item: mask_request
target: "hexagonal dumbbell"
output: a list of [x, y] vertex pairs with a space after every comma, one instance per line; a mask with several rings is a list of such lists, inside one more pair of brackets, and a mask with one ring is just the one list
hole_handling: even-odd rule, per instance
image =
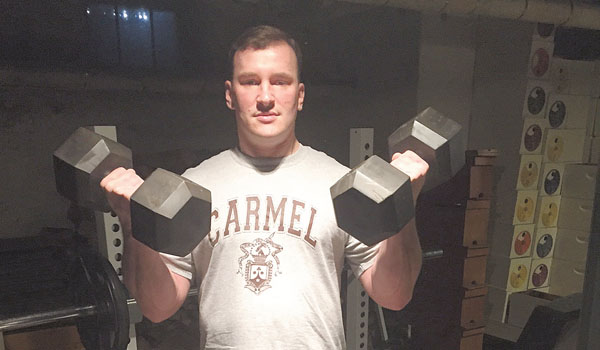
[[338, 226], [367, 245], [372, 245], [385, 239], [394, 233], [414, 216], [413, 196], [409, 176], [404, 173], [377, 156], [372, 156], [344, 176], [330, 188]]
[[[157, 169], [144, 182], [131, 197], [132, 234], [135, 238], [156, 251], [182, 256], [190, 253], [210, 230], [211, 194], [207, 189], [180, 176], [162, 169]], [[87, 208], [106, 212], [111, 211], [104, 192], [100, 186], [100, 181], [117, 167], [132, 168], [131, 152], [127, 147], [85, 128], [79, 128], [53, 153], [56, 186], [59, 193], [77, 204]]]
[[68, 139], [54, 152], [53, 157], [56, 185], [57, 190], [61, 195], [83, 207], [104, 212], [111, 210], [100, 184], [101, 180], [113, 170], [119, 167], [132, 168], [132, 153], [130, 149], [108, 138], [102, 136], [84, 127], [80, 127], [72, 133]]
[[445, 182], [451, 178], [464, 166], [466, 145], [461, 133], [462, 128], [460, 124], [446, 117], [434, 109], [429, 107], [394, 131], [388, 138], [388, 150], [390, 158], [395, 153], [400, 153], [410, 150], [416, 153], [429, 164], [424, 190], [428, 190]]
[[197, 246], [210, 230], [211, 196], [210, 191], [195, 183], [183, 177], [158, 167], [131, 196], [132, 233], [137, 240], [158, 251], [181, 256], [188, 254], [193, 248]]
[[[415, 215], [414, 203], [410, 178], [386, 161], [376, 156], [372, 156], [353, 169], [330, 188], [338, 226], [365, 244], [373, 245], [399, 232]], [[410, 149], [426, 161], [430, 167], [426, 177], [424, 188], [432, 188], [452, 178], [464, 165], [464, 158], [465, 147], [460, 125], [431, 108], [428, 108], [414, 118], [405, 123], [388, 138], [388, 142], [390, 155]]]

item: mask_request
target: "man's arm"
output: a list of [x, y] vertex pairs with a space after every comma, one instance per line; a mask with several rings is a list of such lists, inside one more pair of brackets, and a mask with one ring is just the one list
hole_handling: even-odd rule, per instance
[[414, 218], [398, 232], [381, 243], [373, 265], [360, 276], [360, 281], [371, 298], [380, 305], [391, 310], [401, 310], [411, 300], [415, 284], [421, 268], [422, 260], [420, 243], [416, 231], [415, 219]]
[[170, 271], [161, 258], [160, 254], [136, 240], [131, 234], [130, 197], [144, 181], [131, 169], [117, 168], [102, 180], [100, 185], [105, 191], [111, 207], [118, 216], [123, 230], [124, 237], [123, 270], [124, 282], [130, 293], [136, 300], [144, 316], [154, 322], [163, 321], [175, 313], [186, 299], [190, 284], [189, 280]]
[[[411, 300], [415, 284], [422, 266], [422, 253], [416, 227], [416, 222], [413, 218], [396, 234], [381, 242], [374, 263], [360, 276], [360, 280], [370, 297], [381, 306], [394, 310], [400, 310]], [[393, 155], [392, 165], [409, 175], [415, 203], [424, 183], [426, 172], [430, 166], [412, 151], [408, 151], [402, 154], [398, 153]]]

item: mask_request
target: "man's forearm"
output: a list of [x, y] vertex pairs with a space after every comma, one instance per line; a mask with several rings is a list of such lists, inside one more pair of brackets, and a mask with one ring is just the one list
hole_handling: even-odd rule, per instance
[[167, 267], [158, 253], [128, 235], [124, 241], [123, 270], [124, 282], [131, 294], [136, 300], [142, 312], [146, 317], [154, 322], [159, 322], [169, 317], [178, 310], [186, 296], [189, 289], [189, 282], [181, 276], [175, 276]]
[[395, 235], [390, 237], [381, 243], [373, 266], [364, 273], [369, 273], [363, 281], [371, 286], [365, 286], [371, 297], [379, 304], [387, 308], [397, 310], [401, 309], [410, 301], [422, 264], [422, 254], [419, 239], [417, 234], [415, 221], [414, 218]]

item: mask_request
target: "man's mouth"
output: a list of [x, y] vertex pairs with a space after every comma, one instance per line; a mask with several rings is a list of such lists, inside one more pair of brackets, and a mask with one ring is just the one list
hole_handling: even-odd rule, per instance
[[256, 117], [260, 122], [265, 123], [269, 123], [273, 122], [277, 118], [277, 114], [275, 113], [260, 113], [256, 115]]

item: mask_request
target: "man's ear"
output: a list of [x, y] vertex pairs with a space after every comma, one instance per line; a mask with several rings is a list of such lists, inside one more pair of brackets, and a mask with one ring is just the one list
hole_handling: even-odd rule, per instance
[[226, 103], [227, 107], [231, 110], [235, 110], [235, 107], [233, 103], [233, 98], [232, 93], [233, 95], [232, 89], [232, 85], [231, 81], [227, 80], [226, 82], [225, 80], [225, 95]]
[[303, 83], [299, 83], [298, 98], [298, 105], [297, 107], [298, 111], [301, 111], [303, 107], [304, 98], [305, 94], [305, 87]]

